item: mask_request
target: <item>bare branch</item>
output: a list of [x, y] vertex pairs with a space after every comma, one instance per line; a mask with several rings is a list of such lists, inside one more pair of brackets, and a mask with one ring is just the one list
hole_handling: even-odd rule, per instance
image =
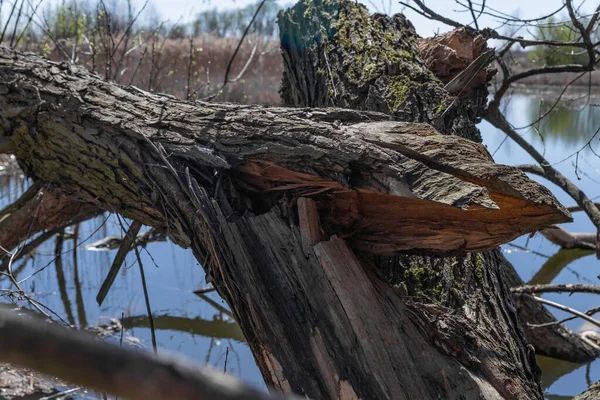
[[[238, 42], [237, 46], [230, 59], [227, 66], [223, 83], [220, 89], [214, 94], [206, 97], [201, 100], [209, 101], [213, 99], [220, 94], [230, 81], [229, 79], [229, 75], [231, 71], [232, 65], [242, 44], [255, 20], [266, 1], [267, 0], [262, 0], [258, 6], [253, 16], [247, 26], [242, 36]], [[249, 65], [254, 55], [254, 51], [253, 51], [248, 61], [236, 79], [237, 81], [241, 77]]]
[[[476, 15], [475, 17], [475, 12], [473, 6], [472, 0], [467, 0], [469, 5], [468, 7], [471, 13], [473, 20], [474, 25], [477, 30], [479, 30], [479, 26], [478, 23]], [[480, 14], [481, 16], [481, 13]]]
[[544, 293], [561, 293], [565, 292], [572, 293], [585, 293], [600, 294], [600, 285], [584, 284], [537, 284], [535, 285], [525, 285], [511, 288], [511, 291], [515, 293], [525, 293], [529, 294]]
[[429, 8], [420, 0], [413, 0], [420, 8], [420, 10], [416, 8], [408, 3], [401, 1], [399, 3], [404, 6], [411, 9], [416, 12], [420, 15], [430, 19], [436, 20], [441, 22], [447, 25], [455, 27], [455, 28], [464, 27], [470, 30], [473, 29], [441, 15], [435, 12]]
[[583, 25], [576, 15], [572, 5], [572, 0], [566, 0], [566, 4], [572, 24], [580, 31], [582, 39], [586, 47], [588, 54], [589, 59], [588, 64], [588, 69], [591, 70], [594, 68], [595, 60], [594, 44], [592, 42], [590, 36], [587, 31], [587, 28], [583, 26]]
[[[591, 18], [586, 29], [585, 30], [586, 36], [590, 36], [598, 19], [600, 16], [600, 4], [596, 9]], [[598, 45], [598, 43], [595, 43], [594, 46]]]
[[543, 66], [545, 67], [531, 69], [514, 75], [504, 76], [504, 78], [500, 88], [496, 92], [492, 101], [489, 107], [494, 108], [498, 107], [502, 98], [511, 85], [512, 84], [522, 79], [533, 76], [547, 74], [562, 73], [569, 72], [576, 73], [589, 72], [591, 69], [587, 66], [576, 64], [566, 64], [568, 65], [548, 66]]
[[36, 319], [19, 316], [3, 308], [0, 312], [0, 361], [21, 365], [86, 387], [132, 399], [165, 398], [179, 400], [193, 398], [211, 400], [275, 400], [292, 399], [293, 397], [259, 391], [243, 385], [233, 378], [224, 375], [220, 372], [201, 368], [186, 360], [154, 356], [147, 352], [134, 351], [94, 339], [88, 334], [68, 329]]
[[534, 166], [530, 166], [526, 169], [521, 167], [522, 170], [542, 176], [560, 187], [566, 192], [581, 206], [597, 228], [600, 229], [600, 211], [584, 192], [563, 175], [551, 166], [549, 162], [526, 140], [516, 132], [500, 111], [496, 108], [489, 108], [484, 115], [486, 120], [502, 131], [520, 146], [539, 163], [541, 167]]
[[568, 312], [581, 318], [599, 327], [600, 327], [600, 321], [597, 320], [584, 313], [567, 306], [545, 299], [536, 296], [523, 293], [522, 295], [527, 297], [535, 301], [563, 311]]
[[595, 250], [596, 248], [597, 234], [593, 233], [572, 233], [559, 226], [553, 226], [539, 232], [545, 237], [545, 238], [551, 242], [560, 246], [565, 249], [570, 249], [577, 248], [587, 250]]

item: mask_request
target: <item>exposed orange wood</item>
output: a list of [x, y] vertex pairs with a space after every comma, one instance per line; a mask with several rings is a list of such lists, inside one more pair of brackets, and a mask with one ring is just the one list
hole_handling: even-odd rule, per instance
[[[308, 206], [306, 196], [312, 196], [323, 220], [334, 231], [329, 234], [336, 234], [349, 240], [355, 248], [374, 254], [389, 254], [409, 250], [432, 250], [442, 253], [451, 253], [459, 251], [481, 251], [491, 249], [527, 233], [540, 230], [552, 224], [566, 221], [565, 214], [550, 204], [538, 203], [517, 197], [519, 193], [506, 183], [501, 184], [493, 179], [488, 180], [466, 176], [460, 179], [486, 187], [490, 198], [499, 208], [486, 208], [476, 204], [465, 209], [425, 199], [387, 194], [368, 189], [343, 187], [340, 183], [281, 167], [270, 162], [260, 161], [251, 161], [238, 168], [236, 172], [240, 178], [264, 191], [287, 190], [299, 199], [300, 223], [306, 225], [302, 231], [308, 243], [314, 244], [315, 233], [310, 226], [316, 215], [316, 209], [311, 217], [301, 214], [309, 211], [300, 209]], [[501, 189], [512, 194], [501, 193]]]

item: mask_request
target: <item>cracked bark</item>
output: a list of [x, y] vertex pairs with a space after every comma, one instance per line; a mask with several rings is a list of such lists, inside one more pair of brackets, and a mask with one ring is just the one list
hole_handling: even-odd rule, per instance
[[[465, 89], [453, 97], [443, 90], [443, 84], [451, 80], [488, 49], [482, 36], [472, 37], [463, 28], [431, 39], [417, 39], [411, 24], [401, 14], [390, 17], [379, 15], [368, 16], [366, 9], [343, 2], [333, 2], [324, 7], [329, 14], [318, 13], [312, 2], [305, 1], [296, 5], [293, 11], [280, 14], [281, 38], [285, 64], [282, 97], [286, 106], [351, 106], [361, 110], [385, 111], [396, 120], [426, 122], [437, 127], [442, 133], [456, 135], [480, 142], [480, 135], [474, 123], [479, 121], [487, 96], [486, 83], [496, 71], [491, 69], [479, 70]], [[424, 288], [426, 297], [431, 297], [453, 306], [461, 306], [472, 293], [482, 289], [475, 284], [466, 292], [455, 301], [447, 293], [449, 289], [457, 286], [452, 280], [464, 281], [466, 275], [457, 268], [450, 268], [445, 264], [456, 265], [457, 261], [451, 258], [445, 263], [434, 263], [438, 270], [431, 270], [432, 264], [418, 258], [402, 259], [383, 262], [381, 272], [391, 283], [411, 286], [409, 292], [422, 298]], [[579, 362], [591, 361], [598, 355], [574, 333], [562, 326], [525, 331], [528, 339], [540, 354], [558, 356], [565, 360]], [[525, 323], [540, 324], [554, 318], [541, 304], [520, 300], [519, 315]], [[499, 253], [495, 259], [502, 261], [512, 282], [521, 282], [513, 267]], [[459, 265], [467, 264], [467, 270], [476, 270], [472, 258], [458, 260]], [[428, 273], [423, 272], [422, 264], [428, 265]], [[444, 269], [454, 271], [449, 275]]]
[[[479, 254], [463, 254], [467, 251], [490, 249], [514, 237], [571, 218], [547, 190], [513, 168], [495, 165], [483, 146], [459, 137], [439, 135], [428, 125], [390, 121], [390, 116], [372, 111], [396, 105], [396, 118], [420, 109], [416, 120], [433, 123], [439, 130], [477, 137], [470, 106], [452, 101], [416, 55], [408, 64], [428, 89], [403, 91], [403, 102], [378, 101], [375, 91], [366, 104], [351, 96], [344, 105], [365, 109], [290, 109], [183, 102], [107, 83], [79, 68], [1, 49], [0, 54], [0, 111], [2, 135], [11, 138], [24, 171], [42, 182], [49, 182], [79, 200], [165, 230], [174, 242], [192, 249], [223, 298], [227, 300], [244, 333], [267, 383], [285, 392], [293, 392], [315, 398], [426, 398], [542, 398], [532, 351], [528, 347], [508, 298], [510, 289], [500, 277], [501, 255], [495, 251]], [[432, 254], [457, 253], [449, 259], [395, 255], [402, 250]], [[414, 35], [407, 29], [396, 39], [410, 44]], [[378, 23], [399, 27], [399, 21], [378, 17]], [[450, 111], [432, 111], [439, 99]], [[424, 301], [431, 295], [446, 298], [444, 303]], [[386, 80], [382, 79], [378, 88], [385, 91]], [[333, 51], [329, 66], [336, 68]]]

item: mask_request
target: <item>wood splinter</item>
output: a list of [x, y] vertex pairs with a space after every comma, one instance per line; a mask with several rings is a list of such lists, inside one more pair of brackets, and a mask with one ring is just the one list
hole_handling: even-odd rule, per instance
[[308, 257], [311, 252], [311, 248], [322, 240], [322, 234], [319, 221], [319, 217], [315, 201], [312, 198], [300, 197], [297, 202], [298, 208], [298, 212], [299, 224], [302, 241], [302, 246], [304, 254]]

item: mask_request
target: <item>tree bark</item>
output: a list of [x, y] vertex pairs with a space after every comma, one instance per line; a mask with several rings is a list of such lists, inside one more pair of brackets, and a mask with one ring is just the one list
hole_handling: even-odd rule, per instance
[[596, 382], [590, 386], [587, 390], [574, 398], [573, 400], [594, 400], [600, 398], [600, 382]]
[[299, 400], [294, 396], [271, 395], [242, 384], [232, 377], [208, 368], [201, 368], [182, 358], [152, 355], [148, 352], [135, 351], [98, 340], [88, 332], [79, 332], [51, 323], [19, 315], [6, 309], [0, 309], [0, 361], [22, 365], [101, 392], [121, 396], [133, 400], [144, 400], [150, 398], [167, 398], [175, 400]]
[[[482, 146], [459, 137], [440, 135], [427, 125], [392, 121], [386, 114], [340, 109], [286, 109], [184, 102], [110, 84], [81, 69], [0, 48], [0, 111], [2, 135], [10, 137], [23, 170], [32, 177], [52, 184], [81, 201], [165, 230], [173, 241], [192, 250], [221, 296], [228, 302], [245, 335], [267, 383], [283, 391], [327, 399], [542, 398], [534, 357], [518, 324], [508, 288], [501, 275], [501, 255], [496, 251], [472, 255], [464, 252], [489, 249], [526, 232], [571, 218], [548, 191], [514, 168], [495, 165]], [[370, 101], [358, 99], [364, 92], [338, 89], [350, 106], [374, 110], [392, 111], [437, 125], [442, 131], [476, 138], [475, 111], [462, 102], [454, 103], [418, 57], [410, 57], [407, 71], [400, 62], [397, 78], [379, 81], [386, 100], [369, 88]], [[335, 13], [354, 12], [367, 23], [394, 24], [403, 33], [390, 46], [405, 42], [412, 53], [415, 35], [402, 17], [367, 17], [366, 10], [351, 3], [314, 2], [333, 18]], [[420, 88], [402, 89], [400, 95], [386, 92], [390, 81], [421, 82]], [[303, 86], [313, 106], [327, 105], [323, 94], [310, 84]], [[398, 255], [398, 251], [457, 255], [446, 259]], [[303, 91], [290, 89], [289, 99], [301, 99]], [[330, 47], [330, 66], [341, 68]], [[448, 111], [431, 110], [443, 102]], [[359, 30], [372, 25], [350, 24]]]
[[[400, 14], [390, 17], [377, 14], [369, 17], [366, 8], [347, 2], [321, 2], [301, 1], [292, 10], [280, 14], [279, 21], [285, 68], [281, 93], [285, 105], [300, 107], [348, 106], [362, 110], [382, 111], [391, 115], [395, 120], [427, 122], [443, 133], [460, 136], [479, 142], [481, 137], [475, 125], [486, 103], [488, 82], [496, 71], [489, 68], [481, 68], [474, 71], [466, 86], [452, 96], [443, 87], [473, 65], [488, 49], [483, 37], [470, 35], [466, 30], [460, 29], [428, 39], [418, 39], [411, 24]], [[454, 259], [433, 263], [417, 257], [380, 261], [380, 272], [390, 283], [408, 285], [416, 290], [408, 291], [421, 298], [425, 288], [426, 295], [452, 307], [461, 306], [473, 295], [454, 282], [463, 274], [449, 276], [448, 271], [458, 262]], [[559, 356], [566, 360], [577, 362], [590, 361], [599, 355], [575, 334], [566, 328], [558, 326], [539, 330], [526, 329], [526, 336], [540, 354]], [[525, 323], [542, 323], [554, 318], [541, 304], [524, 300], [518, 303], [526, 303], [519, 313]], [[492, 260], [500, 260], [513, 282], [520, 281], [513, 267], [498, 253]], [[457, 302], [446, 294], [453, 287], [462, 295]], [[470, 283], [474, 292], [484, 293], [477, 284]], [[467, 257], [458, 264], [474, 262]], [[428, 271], [424, 274], [422, 265], [428, 265]], [[439, 270], [430, 271], [434, 264]], [[421, 277], [415, 280], [415, 273]]]
[[[23, 194], [19, 200], [0, 212], [0, 260], [4, 260], [2, 265], [6, 264], [8, 259], [12, 257], [12, 253], [8, 253], [26, 239], [44, 230], [49, 231], [54, 231], [91, 218], [99, 213], [99, 209], [87, 203], [76, 201], [67, 196], [53, 193], [49, 188], [41, 188], [35, 184]], [[1, 265], [0, 270], [6, 270]]]

